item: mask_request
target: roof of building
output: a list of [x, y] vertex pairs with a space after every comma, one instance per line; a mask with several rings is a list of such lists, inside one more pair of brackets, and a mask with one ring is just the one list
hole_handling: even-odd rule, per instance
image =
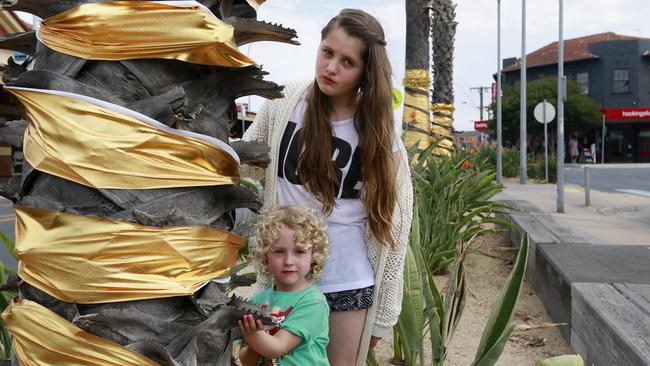
[[[564, 61], [568, 62], [587, 59], [594, 59], [599, 57], [589, 52], [588, 45], [597, 42], [642, 39], [648, 39], [638, 37], [622, 35], [611, 32], [607, 32], [570, 39], [564, 40]], [[526, 67], [529, 68], [546, 65], [557, 64], [558, 54], [558, 42], [556, 41], [545, 46], [531, 53], [527, 54], [526, 59]], [[506, 72], [520, 69], [520, 58], [516, 63], [503, 69], [503, 72]]]

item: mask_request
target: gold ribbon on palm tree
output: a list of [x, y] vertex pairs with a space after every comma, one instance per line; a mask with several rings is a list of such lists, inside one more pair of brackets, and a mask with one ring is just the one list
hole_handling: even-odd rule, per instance
[[155, 58], [162, 59], [173, 59], [198, 64], [232, 67], [244, 67], [255, 63], [239, 51], [234, 40], [234, 28], [218, 19], [209, 9], [195, 1], [176, 1], [168, 3], [155, 1], [115, 1], [84, 4], [46, 19], [42, 22], [37, 34], [39, 40], [53, 50], [85, 59], [117, 61], [121, 60]]
[[123, 107], [77, 94], [57, 91], [10, 87], [4, 88], [16, 96], [25, 107], [28, 124], [23, 143], [25, 158], [36, 169], [94, 188], [143, 189], [234, 184], [239, 183], [238, 156], [230, 146], [220, 140], [203, 135], [174, 129], [141, 114]]
[[429, 97], [428, 89], [430, 82], [429, 71], [421, 69], [410, 69], [406, 71], [403, 83], [405, 90], [403, 119], [404, 139], [404, 146], [410, 147], [417, 143], [420, 150], [426, 149], [433, 141], [430, 134]]
[[13, 336], [12, 345], [21, 366], [158, 366], [158, 364], [147, 358], [120, 345], [89, 333], [77, 327], [60, 316], [35, 302], [27, 300], [13, 300], [3, 312], [2, 317], [5, 327]]
[[433, 120], [430, 129], [434, 137], [439, 141], [434, 153], [439, 156], [446, 156], [450, 155], [454, 148], [453, 143], [453, 115], [455, 108], [452, 104], [438, 103], [433, 103], [431, 107], [432, 107]]
[[83, 216], [37, 208], [14, 206], [16, 217], [16, 254], [19, 261], [19, 275], [23, 280], [62, 301], [81, 304], [116, 302], [190, 295], [212, 279], [228, 276], [237, 259], [238, 250], [244, 245], [244, 240], [234, 233], [210, 227], [200, 226], [167, 227], [163, 228], [143, 226], [135, 223], [88, 216]]

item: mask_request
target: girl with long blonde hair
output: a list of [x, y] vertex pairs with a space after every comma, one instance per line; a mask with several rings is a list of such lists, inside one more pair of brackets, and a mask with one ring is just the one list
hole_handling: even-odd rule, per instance
[[[245, 140], [266, 141], [271, 147], [271, 163], [266, 172], [265, 205], [303, 205], [319, 210], [326, 216], [331, 247], [330, 254], [317, 285], [327, 298], [330, 308], [330, 341], [327, 352], [331, 365], [363, 365], [368, 348], [374, 346], [380, 338], [389, 335], [401, 309], [403, 263], [412, 216], [412, 190], [406, 153], [396, 132], [391, 103], [392, 92], [391, 71], [383, 28], [375, 18], [362, 10], [344, 9], [323, 28], [317, 56], [315, 79], [308, 82], [287, 84], [284, 98], [266, 102], [250, 129], [244, 135]], [[257, 278], [264, 286], [267, 279], [262, 275]]]

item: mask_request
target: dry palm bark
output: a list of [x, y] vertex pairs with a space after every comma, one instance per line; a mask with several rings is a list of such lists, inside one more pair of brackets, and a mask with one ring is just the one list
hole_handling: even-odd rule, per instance
[[432, 99], [432, 110], [433, 114], [432, 131], [434, 135], [442, 139], [439, 145], [439, 153], [449, 153], [453, 148], [453, 103], [454, 99], [453, 92], [453, 62], [455, 35], [457, 23], [455, 19], [455, 6], [451, 0], [433, 0], [431, 4], [431, 20], [432, 48], [432, 70], [433, 76]]
[[[13, 86], [64, 91], [88, 96], [136, 111], [174, 128], [206, 135], [228, 143], [228, 132], [236, 119], [234, 99], [246, 95], [257, 95], [269, 98], [280, 98], [282, 86], [262, 79], [265, 73], [256, 65], [240, 68], [199, 65], [179, 61], [157, 59], [118, 61], [87, 60], [54, 51], [36, 39], [34, 32], [6, 36], [0, 40], [0, 48], [17, 50], [29, 55], [34, 70], [27, 70], [27, 64], [10, 63], [4, 75], [4, 82]], [[84, 330], [117, 343], [142, 354], [161, 365], [231, 365], [230, 351], [237, 321], [244, 312], [260, 310], [250, 304], [226, 296], [222, 286], [212, 281], [190, 296], [95, 304], [77, 304], [64, 302], [22, 280], [19, 286], [20, 297], [41, 304]], [[87, 216], [134, 222], [153, 227], [206, 226], [231, 231], [234, 224], [234, 209], [239, 208], [260, 209], [261, 203], [253, 192], [239, 184], [155, 189], [97, 189], [34, 169], [25, 159], [22, 176], [13, 178], [1, 188], [1, 194], [10, 199], [17, 205]], [[295, 31], [282, 26], [256, 21], [256, 8], [251, 1], [235, 0], [201, 0], [216, 16], [235, 28], [234, 38], [237, 45], [263, 40], [297, 43]], [[4, 0], [0, 4], [4, 10], [25, 11], [45, 19], [83, 4], [103, 2], [88, 0], [64, 1], [34, 0]], [[268, 147], [262, 144], [241, 142], [232, 145], [243, 163], [268, 164]], [[0, 130], [0, 138], [21, 148], [27, 123], [23, 119], [6, 123]]]
[[430, 82], [429, 71], [429, 0], [407, 0], [405, 4], [406, 10], [406, 31], [405, 76], [403, 82], [405, 89], [403, 117], [403, 123], [405, 132], [404, 143], [408, 148], [418, 142], [418, 149], [425, 150], [432, 142], [430, 131], [429, 86]]

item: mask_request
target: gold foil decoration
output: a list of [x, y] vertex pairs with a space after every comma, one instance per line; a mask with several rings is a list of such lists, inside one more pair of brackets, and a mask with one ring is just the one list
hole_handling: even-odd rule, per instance
[[214, 228], [199, 226], [157, 228], [144, 226], [129, 222], [52, 211], [44, 209], [14, 206], [16, 217], [16, 254], [19, 261], [19, 275], [24, 281], [65, 302], [86, 304], [114, 302], [190, 295], [210, 280], [227, 276], [236, 262], [238, 250], [244, 245], [244, 240], [235, 234]]
[[432, 106], [432, 110], [434, 117], [434, 123], [440, 126], [446, 127], [450, 129], [453, 125], [453, 114], [455, 110], [454, 106], [450, 104], [438, 103], [433, 103]]
[[136, 59], [173, 59], [198, 64], [232, 67], [243, 67], [251, 65], [255, 62], [239, 51], [234, 40], [234, 28], [218, 19], [210, 10], [195, 1], [177, 1], [172, 4], [150, 1], [116, 1], [84, 4], [46, 19], [42, 22], [37, 34], [39, 40], [55, 51], [90, 60], [107, 60], [114, 61]]
[[405, 147], [410, 147], [418, 143], [418, 149], [423, 150], [430, 146], [433, 141], [430, 134], [429, 95], [428, 88], [430, 79], [429, 78], [429, 71], [421, 69], [412, 69], [406, 70], [403, 82], [405, 89], [403, 121], [404, 136], [403, 139]]
[[452, 104], [434, 103], [432, 106], [433, 122], [431, 128], [434, 137], [440, 140], [437, 147], [434, 152], [437, 156], [446, 156], [450, 155], [453, 148], [453, 113], [455, 108]]
[[89, 333], [77, 327], [60, 316], [35, 302], [27, 300], [13, 300], [2, 313], [2, 317], [5, 327], [13, 336], [12, 345], [21, 366], [159, 366], [157, 363], [120, 345]]
[[408, 87], [428, 90], [430, 83], [430, 76], [428, 70], [420, 69], [410, 69], [405, 71], [405, 75], [403, 79], [403, 86]]
[[4, 88], [16, 96], [25, 107], [28, 124], [23, 143], [25, 158], [34, 168], [93, 188], [142, 189], [235, 184], [239, 182], [238, 156], [227, 144], [211, 137], [171, 128], [138, 113], [119, 106], [76, 94], [55, 91], [10, 87]]

